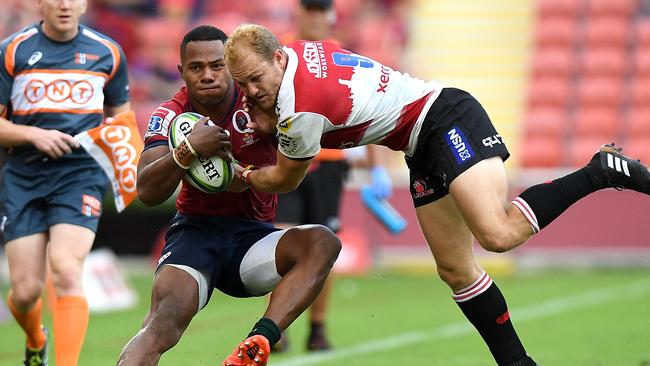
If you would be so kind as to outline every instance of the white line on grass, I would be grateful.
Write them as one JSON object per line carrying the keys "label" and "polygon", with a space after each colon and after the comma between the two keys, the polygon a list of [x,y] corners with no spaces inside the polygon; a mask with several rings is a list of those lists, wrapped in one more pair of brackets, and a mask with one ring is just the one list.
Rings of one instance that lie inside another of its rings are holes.
{"label": "white line on grass", "polygon": [[[386,338],[363,343],[345,348],[339,348],[328,352],[311,354],[288,359],[283,362],[271,363],[275,366],[293,366],[314,365],[327,361],[392,349],[405,345],[418,343],[431,340],[458,336],[475,331],[467,322],[460,322],[436,328],[408,332]],[[542,303],[512,310],[513,318],[515,323],[542,318],[547,316],[611,302],[641,297],[650,293],[650,282],[644,279],[625,286],[610,287],[575,295],[552,299]]]}

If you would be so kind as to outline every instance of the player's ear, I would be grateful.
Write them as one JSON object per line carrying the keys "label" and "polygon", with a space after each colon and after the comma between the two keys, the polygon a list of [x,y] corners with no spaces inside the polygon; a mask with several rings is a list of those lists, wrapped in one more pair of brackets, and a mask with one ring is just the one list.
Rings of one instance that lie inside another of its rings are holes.
{"label": "player's ear", "polygon": [[277,49],[275,52],[274,56],[274,60],[284,69],[284,68],[286,61],[286,57],[284,53],[281,49]]}
{"label": "player's ear", "polygon": [[82,5],[81,14],[85,14],[87,10],[87,0],[83,0],[85,1],[82,1]]}
{"label": "player's ear", "polygon": [[178,63],[177,65],[177,69],[179,72],[180,77],[185,81],[185,79],[183,73],[183,68],[182,64]]}

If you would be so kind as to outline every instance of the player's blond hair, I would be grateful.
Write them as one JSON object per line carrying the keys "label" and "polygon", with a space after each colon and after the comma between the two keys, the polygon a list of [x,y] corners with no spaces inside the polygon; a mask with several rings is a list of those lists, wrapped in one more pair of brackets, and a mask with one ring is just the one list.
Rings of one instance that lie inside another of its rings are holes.
{"label": "player's blond hair", "polygon": [[257,54],[261,56],[263,60],[272,62],[276,50],[281,50],[282,46],[278,40],[269,29],[257,24],[242,24],[237,27],[230,36],[225,45],[225,60],[228,65],[232,65],[237,63],[241,54],[240,49],[247,48],[252,50]]}

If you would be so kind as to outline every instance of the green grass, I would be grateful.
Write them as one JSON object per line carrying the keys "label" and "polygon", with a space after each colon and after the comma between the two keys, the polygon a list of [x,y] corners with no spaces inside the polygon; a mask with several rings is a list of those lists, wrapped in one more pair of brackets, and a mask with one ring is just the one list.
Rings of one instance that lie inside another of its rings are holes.
{"label": "green grass", "polygon": [[[409,275],[374,272],[363,278],[340,278],[336,283],[331,307],[328,331],[336,351],[314,357],[304,352],[307,323],[303,315],[288,331],[292,345],[290,353],[272,356],[271,366],[296,365],[349,366],[447,365],[494,365],[492,358],[477,333],[467,327],[468,323],[450,297],[448,288],[435,275]],[[508,300],[512,318],[528,351],[542,365],[621,365],[650,366],[650,269],[641,270],[557,271],[495,278]],[[160,365],[218,365],[240,339],[245,336],[262,312],[265,305],[264,299],[235,299],[216,293],[209,305],[196,317],[179,344],[163,356]],[[148,308],[151,280],[149,276],[135,276],[130,279],[139,292],[141,301],[137,308],[117,313],[92,315],[80,365],[113,365],[123,345],[137,330]],[[25,340],[17,325],[12,322],[0,326],[0,366],[20,364]]]}

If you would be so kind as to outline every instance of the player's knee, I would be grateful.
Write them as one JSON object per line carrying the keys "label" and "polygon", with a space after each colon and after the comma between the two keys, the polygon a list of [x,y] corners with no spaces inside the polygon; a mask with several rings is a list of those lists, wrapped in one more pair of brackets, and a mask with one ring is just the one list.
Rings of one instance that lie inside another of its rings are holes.
{"label": "player's knee", "polygon": [[24,281],[12,288],[11,302],[20,310],[27,310],[36,303],[41,295],[43,288],[42,282],[38,281]]}
{"label": "player's knee", "polygon": [[329,268],[333,266],[340,252],[342,246],[339,239],[331,230],[326,227],[321,225],[317,225],[310,229],[310,235],[309,258],[315,259],[321,261]]}
{"label": "player's knee", "polygon": [[500,253],[508,251],[513,248],[512,241],[508,236],[502,233],[493,230],[493,231],[479,233],[475,233],[475,237],[482,247],[487,250],[493,252]]}
{"label": "player's knee", "polygon": [[161,305],[152,310],[152,313],[149,314],[144,325],[144,333],[149,335],[155,342],[159,348],[159,352],[164,352],[177,344],[187,326],[187,322],[179,319],[179,310],[172,306]]}
{"label": "player's knee", "polygon": [[78,290],[82,288],[81,277],[82,269],[76,267],[71,265],[63,265],[59,266],[52,266],[52,278],[53,282],[58,294],[64,294],[68,292],[73,292]]}
{"label": "player's knee", "polygon": [[465,266],[461,266],[461,263],[458,263],[458,265],[448,266],[437,264],[437,272],[441,280],[447,284],[451,289],[455,289],[463,287],[467,284],[473,282],[472,272],[469,267]]}

